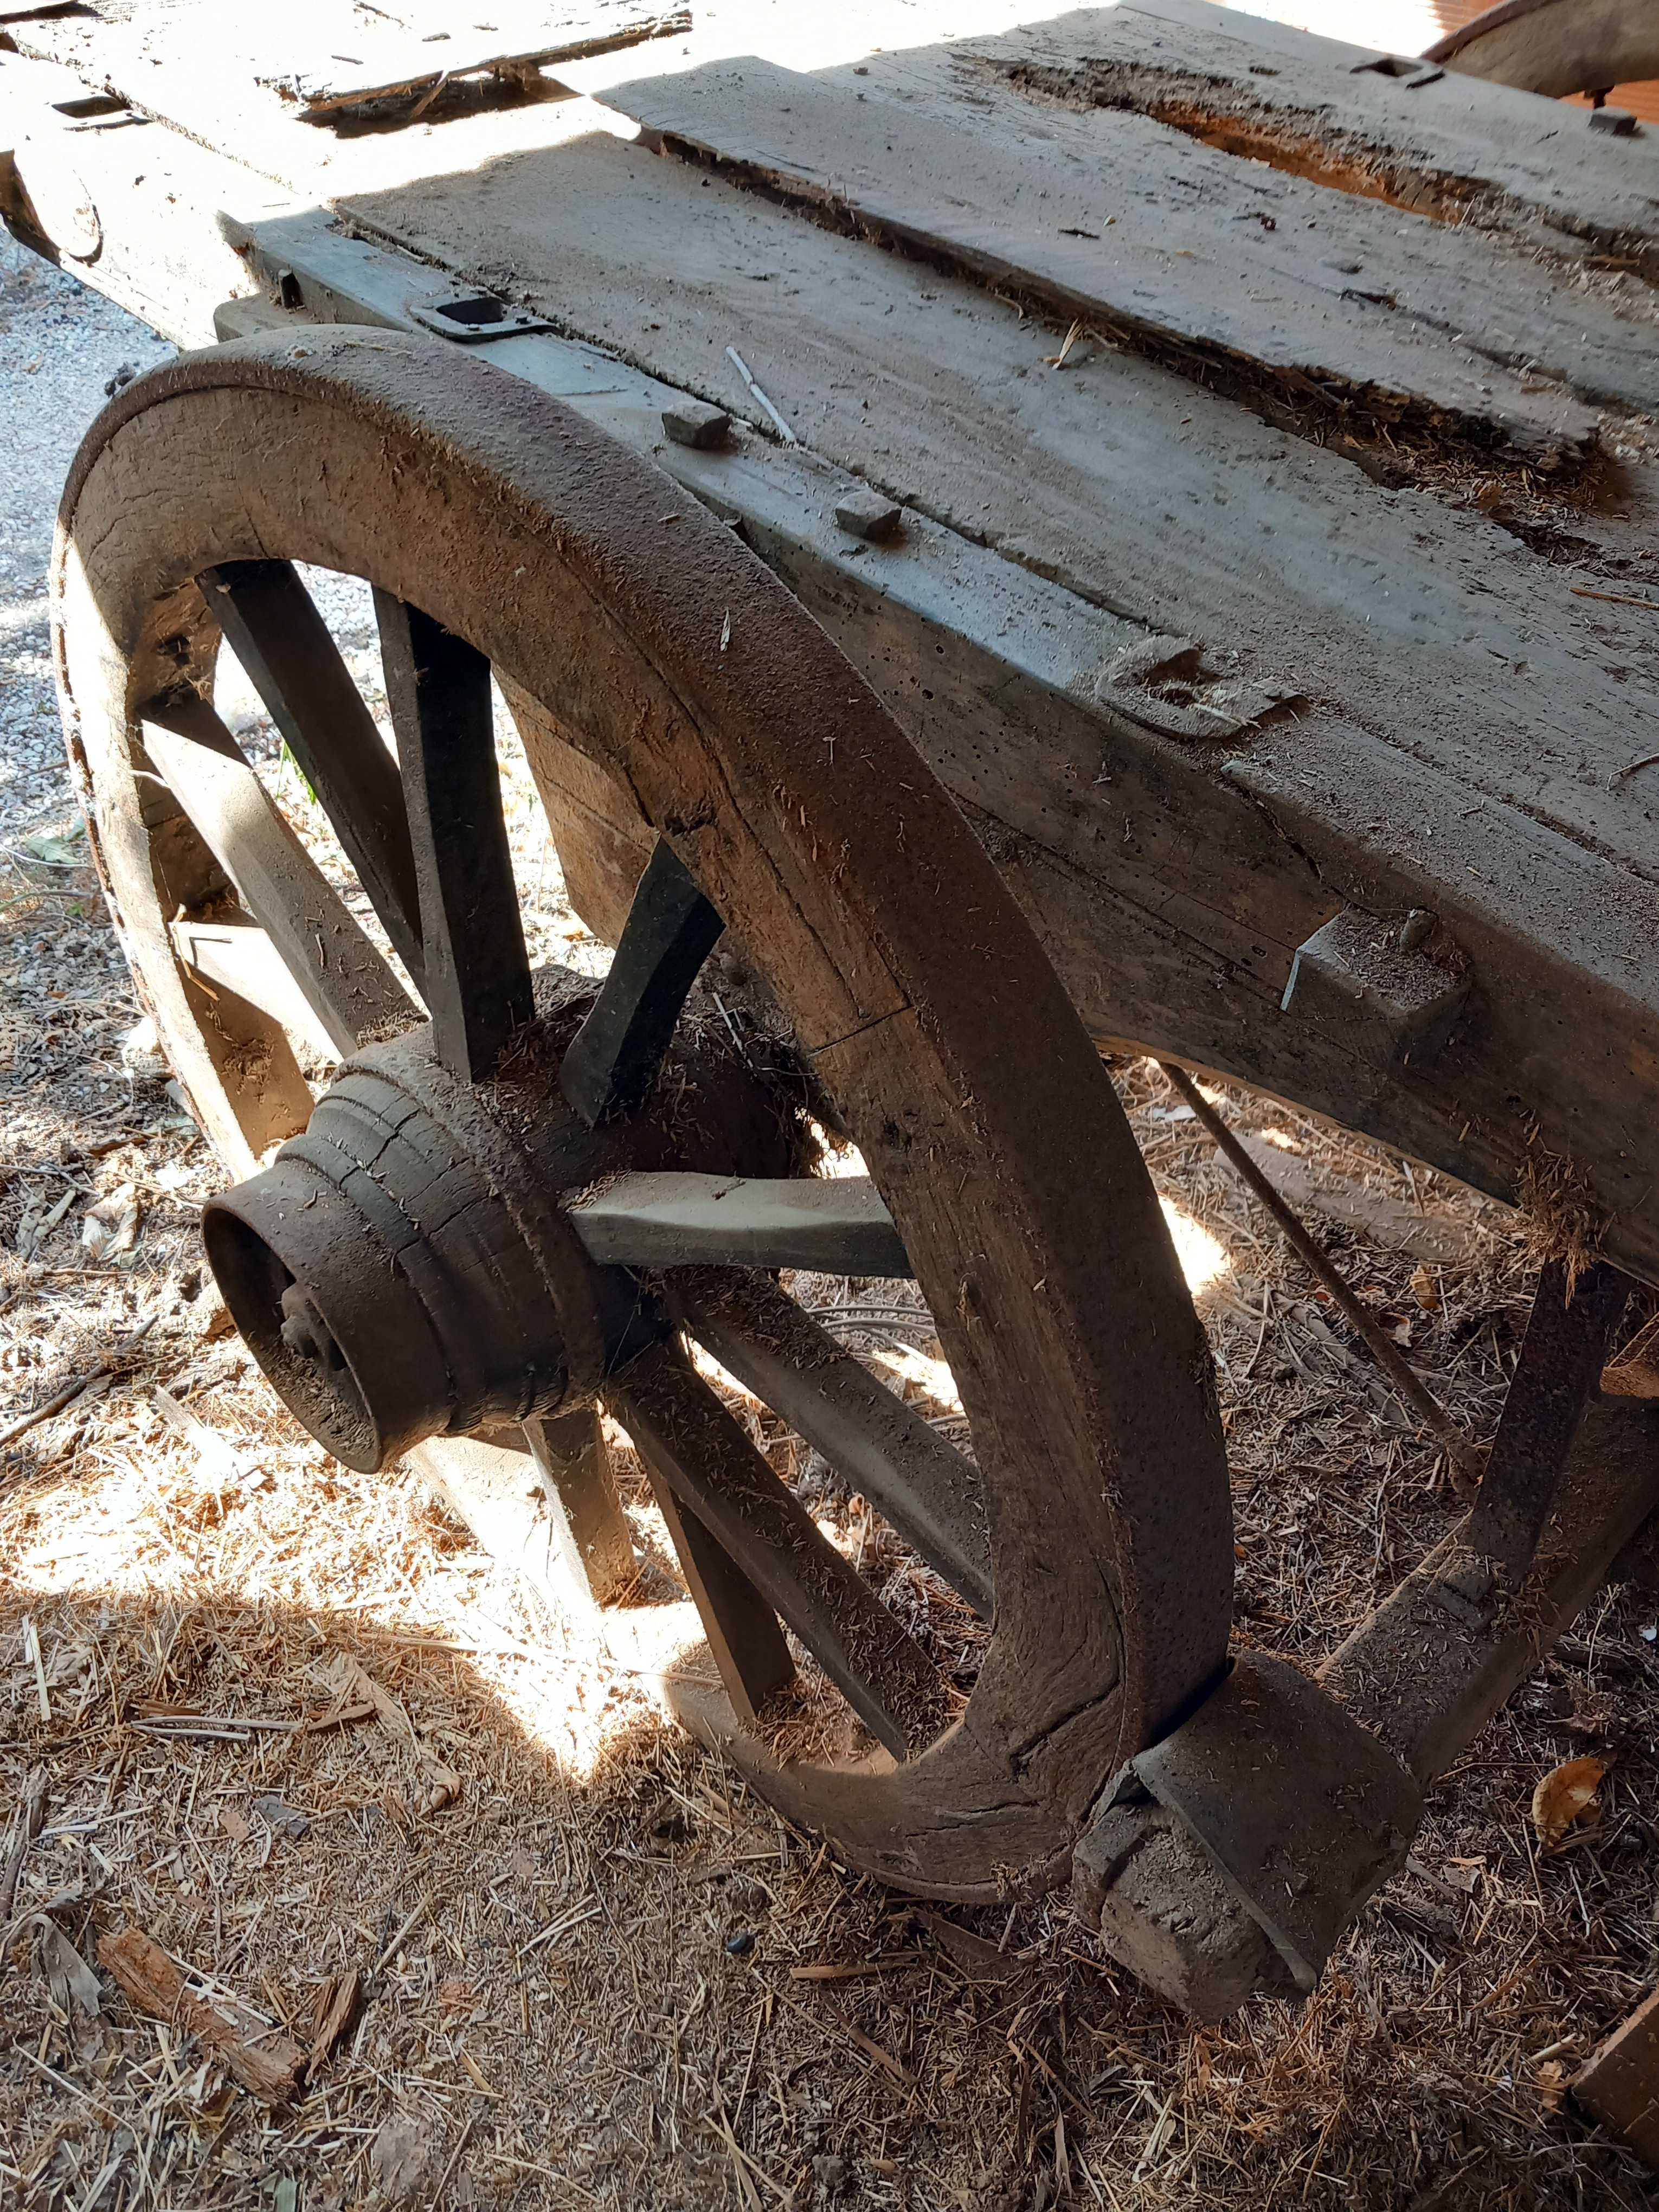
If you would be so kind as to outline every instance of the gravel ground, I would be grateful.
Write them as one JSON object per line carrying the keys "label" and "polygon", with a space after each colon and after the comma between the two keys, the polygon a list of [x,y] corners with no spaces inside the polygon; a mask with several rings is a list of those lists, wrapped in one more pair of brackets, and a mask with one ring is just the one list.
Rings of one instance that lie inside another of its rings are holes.
{"label": "gravel ground", "polygon": [[5,1066],[0,1066],[0,1098],[14,1094],[6,1118],[12,1143],[22,1135],[35,1072],[47,1058],[82,1076],[54,1089],[54,1105],[96,1120],[141,1103],[121,1073],[117,1041],[138,1017],[100,896],[86,896],[85,848],[65,763],[52,678],[46,587],[54,518],[61,488],[81,436],[104,402],[106,386],[169,357],[173,349],[108,302],[0,234],[0,386],[7,391],[12,430],[0,472],[0,985],[6,992]]}
{"label": "gravel ground", "polygon": [[[0,1863],[17,1887],[0,1915],[0,2208],[325,2212],[386,2203],[863,2212],[1308,2204],[1331,2212],[1595,2212],[1652,2201],[1634,2160],[1573,2111],[1569,2075],[1659,1972],[1659,1670],[1651,1598],[1628,1586],[1601,1599],[1436,1792],[1409,1869],[1352,1931],[1308,2007],[1257,2002],[1220,2028],[1196,2032],[1105,1960],[1059,1897],[939,1916],[847,1871],[669,1727],[645,1681],[577,1625],[550,1619],[400,1471],[362,1479],[326,1460],[262,1385],[204,1283],[193,1214],[218,1172],[147,1044],[76,823],[52,699],[44,581],[58,486],[109,380],[168,349],[57,271],[0,248],[0,359],[17,427],[0,482]],[[1118,1076],[1216,1350],[1232,1468],[1244,1639],[1310,1660],[1333,1645],[1457,1516],[1441,1460],[1405,1419],[1149,1061]],[[1237,1123],[1292,1156],[1353,1279],[1474,1436],[1489,1435],[1525,1319],[1530,1262],[1510,1217],[1297,1115],[1236,1096]],[[258,2008],[263,2044],[299,2056],[348,1984],[362,2012],[279,2108],[238,2090],[199,2039],[76,1978],[115,1939],[151,1938],[189,1968],[197,1997]],[[568,914],[519,754],[507,753],[506,796],[535,954],[596,969],[604,956]],[[339,860],[249,696],[226,685],[226,713],[325,868]],[[1586,1755],[1607,1770],[1588,1817],[1545,1844],[1529,1812],[1539,1778]],[[834,1539],[864,1559],[885,1540],[864,1501],[824,1489],[811,1503]],[[353,666],[372,677],[372,637],[359,593],[331,586],[324,601]],[[665,1536],[618,1434],[618,1474],[641,1552],[659,1560]],[[937,1400],[949,1373],[890,1341],[883,1370]],[[738,1403],[782,1473],[792,1441]]]}

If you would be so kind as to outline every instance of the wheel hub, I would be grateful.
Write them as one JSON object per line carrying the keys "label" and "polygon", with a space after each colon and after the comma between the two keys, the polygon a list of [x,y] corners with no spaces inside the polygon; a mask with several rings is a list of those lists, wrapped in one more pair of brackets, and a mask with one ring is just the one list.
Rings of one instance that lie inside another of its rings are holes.
{"label": "wheel hub", "polygon": [[792,1162],[788,1119],[761,1081],[714,1044],[691,1042],[675,1054],[674,1079],[658,1087],[661,1105],[595,1130],[586,1127],[564,1102],[556,1079],[562,1054],[586,1006],[568,1000],[522,1030],[494,1080],[471,1087],[438,1064],[427,1027],[359,1053],[318,1101],[305,1130],[283,1146],[266,1169],[209,1202],[202,1223],[207,1254],[233,1319],[289,1410],[336,1456],[359,1471],[379,1470],[424,1437],[542,1416],[592,1395],[608,1370],[664,1326],[635,1274],[590,1261],[561,1203],[619,1172],[678,1168],[722,1174],[787,1174]]}

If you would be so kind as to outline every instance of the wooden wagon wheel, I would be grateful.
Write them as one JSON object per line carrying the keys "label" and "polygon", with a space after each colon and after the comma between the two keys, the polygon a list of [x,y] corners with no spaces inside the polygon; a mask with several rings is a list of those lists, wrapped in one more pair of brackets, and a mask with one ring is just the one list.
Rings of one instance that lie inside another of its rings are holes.
{"label": "wooden wagon wheel", "polygon": [[[1224,1664],[1232,1565],[1226,1468],[1207,1352],[1139,1152],[1090,1042],[1024,921],[940,786],[827,636],[742,544],[667,480],[528,384],[400,333],[307,331],[191,356],[122,392],[88,434],[65,491],[54,581],[65,716],[118,927],[173,1066],[228,1166],[245,1173],[313,1108],[277,1012],[290,1006],[385,1081],[411,1081],[408,1048],[374,1044],[421,1019],[394,974],[272,811],[210,701],[222,625],[264,693],[433,1019],[422,1048],[452,1135],[490,1090],[501,1048],[536,1012],[501,821],[489,708],[489,672],[621,786],[659,836],[603,1008],[614,1030],[566,1055],[563,1088],[621,1109],[643,1092],[698,963],[720,922],[766,983],[866,1163],[928,1302],[969,1419],[978,1466],[892,1432],[896,1401],[841,1407],[840,1442],[909,1486],[911,1533],[994,1616],[966,1708],[726,1417],[669,1329],[602,1346],[598,1389],[642,1447],[734,1693],[701,1716],[772,1798],[889,1880],[963,1899],[1059,1877],[1088,1806],[1117,1763],[1187,1709]],[[763,1372],[787,1418],[805,1427],[823,1340],[765,1272],[651,1280],[676,1318]],[[845,1766],[782,1760],[737,1712],[786,1668],[781,1614],[879,1738]],[[285,970],[264,1002],[215,995],[177,955],[178,915],[226,911],[222,845],[240,836],[234,888]],[[402,777],[290,563],[364,577],[375,587]],[[544,1276],[571,1263],[551,1191],[521,1201]],[[991,1593],[950,1496],[981,1486]],[[568,1334],[595,1321],[597,1303],[553,1280]],[[850,1269],[878,1208],[830,1230]],[[321,1357],[289,1286],[284,1340]]]}

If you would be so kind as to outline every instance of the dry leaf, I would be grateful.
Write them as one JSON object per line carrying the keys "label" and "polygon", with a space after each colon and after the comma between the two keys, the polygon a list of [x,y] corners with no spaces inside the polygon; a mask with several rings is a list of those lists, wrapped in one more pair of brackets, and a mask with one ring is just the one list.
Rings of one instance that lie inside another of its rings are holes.
{"label": "dry leaf", "polygon": [[95,2017],[100,2014],[104,1992],[97,1977],[74,1946],[44,1911],[31,1917],[37,1934],[37,1960],[54,2003],[65,2014],[70,2011],[71,2001],[82,2011]]}
{"label": "dry leaf", "polygon": [[441,2145],[428,2124],[406,2112],[397,2112],[382,2124],[370,2147],[370,2167],[377,2189],[384,2200],[396,2205],[428,2197],[439,2160]]}
{"label": "dry leaf", "polygon": [[81,1243],[94,1262],[130,1249],[136,1239],[140,1217],[135,1186],[129,1182],[86,1210],[81,1233]]}
{"label": "dry leaf", "polygon": [[1606,1762],[1590,1756],[1565,1761],[1540,1778],[1532,1799],[1532,1816],[1540,1840],[1547,1850],[1553,1847],[1595,1802],[1595,1794],[1607,1771]]}

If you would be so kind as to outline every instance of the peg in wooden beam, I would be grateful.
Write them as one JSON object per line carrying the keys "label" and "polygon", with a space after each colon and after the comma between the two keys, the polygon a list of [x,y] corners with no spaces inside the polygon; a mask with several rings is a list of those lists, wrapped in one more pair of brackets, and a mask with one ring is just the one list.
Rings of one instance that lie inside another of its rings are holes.
{"label": "peg in wooden beam", "polygon": [[1445,940],[1432,915],[1418,909],[1405,916],[1376,915],[1351,906],[1333,917],[1297,948],[1280,1006],[1356,1045],[1368,1059],[1382,1066],[1431,1066],[1444,1048],[1467,1000],[1471,982],[1466,963]]}

